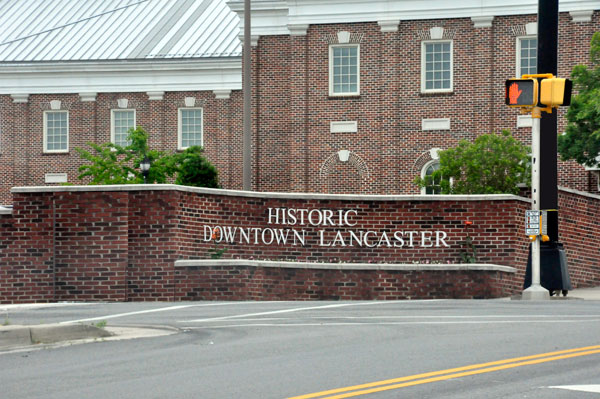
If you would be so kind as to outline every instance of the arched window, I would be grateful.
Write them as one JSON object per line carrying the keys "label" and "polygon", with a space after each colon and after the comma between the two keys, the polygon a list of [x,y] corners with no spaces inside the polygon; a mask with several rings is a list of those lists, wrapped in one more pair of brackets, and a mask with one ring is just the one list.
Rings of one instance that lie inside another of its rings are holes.
{"label": "arched window", "polygon": [[[437,178],[439,179],[432,180],[426,187],[422,188],[422,194],[441,194],[441,190],[440,183],[441,179]],[[422,172],[422,178],[425,179],[429,176],[431,176],[434,172],[440,168],[440,164],[437,159],[429,162],[423,167]]]}

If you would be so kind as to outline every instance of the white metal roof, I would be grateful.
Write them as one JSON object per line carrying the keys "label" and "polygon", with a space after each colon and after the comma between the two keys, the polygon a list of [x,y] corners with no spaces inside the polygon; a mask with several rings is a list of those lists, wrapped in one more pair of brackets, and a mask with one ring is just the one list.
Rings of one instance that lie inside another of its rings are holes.
{"label": "white metal roof", "polygon": [[239,38],[239,17],[226,6],[225,0],[0,0],[0,62],[122,60],[175,58],[238,57],[242,54]]}

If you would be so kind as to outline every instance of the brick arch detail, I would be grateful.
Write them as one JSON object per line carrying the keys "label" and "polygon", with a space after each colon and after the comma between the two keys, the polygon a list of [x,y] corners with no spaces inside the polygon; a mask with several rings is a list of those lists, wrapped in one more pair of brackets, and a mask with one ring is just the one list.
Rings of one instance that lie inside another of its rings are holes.
{"label": "brick arch detail", "polygon": [[416,176],[416,175],[421,176],[421,172],[425,165],[437,158],[433,158],[431,155],[431,150],[426,150],[428,151],[423,152],[415,161],[413,164],[412,169],[413,174]]}
{"label": "brick arch detail", "polygon": [[[349,157],[347,163],[352,166],[356,168],[361,178],[368,178],[370,174],[366,162],[359,156],[355,152],[350,152]],[[339,159],[338,152],[335,152],[326,159],[321,166],[320,171],[320,178],[323,180],[327,179],[328,176],[331,172],[333,167],[338,163],[342,163]]]}
{"label": "brick arch detail", "polygon": [[370,173],[365,161],[358,155],[350,152],[348,155],[348,160],[344,162],[340,161],[337,152],[329,156],[321,166],[319,175],[321,183],[327,193],[339,194],[356,193],[365,193],[369,192],[369,177]]}

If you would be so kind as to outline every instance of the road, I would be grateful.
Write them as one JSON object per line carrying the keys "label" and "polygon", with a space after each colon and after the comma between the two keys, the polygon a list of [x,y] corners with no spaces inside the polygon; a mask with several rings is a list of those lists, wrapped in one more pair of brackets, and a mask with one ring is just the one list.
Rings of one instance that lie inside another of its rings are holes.
{"label": "road", "polygon": [[1,313],[0,318],[14,324],[65,322],[105,323],[109,326],[151,325],[177,327],[179,333],[163,337],[104,342],[0,353],[0,384],[3,398],[272,398],[310,397],[325,398],[596,398],[600,396],[600,309],[598,301],[558,300],[542,302],[499,300],[434,300],[430,301],[346,302],[228,302],[61,304],[31,308],[13,307]]}

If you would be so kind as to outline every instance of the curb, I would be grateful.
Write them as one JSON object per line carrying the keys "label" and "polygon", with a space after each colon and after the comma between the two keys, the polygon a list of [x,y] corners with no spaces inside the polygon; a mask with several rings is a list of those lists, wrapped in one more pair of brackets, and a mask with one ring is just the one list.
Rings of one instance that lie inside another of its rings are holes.
{"label": "curb", "polygon": [[81,324],[66,325],[54,324],[45,324],[47,325],[25,326],[16,325],[0,327],[0,350],[12,349],[12,348],[38,344],[50,344],[65,341],[99,338],[104,338],[112,336],[110,332],[96,326]]}

